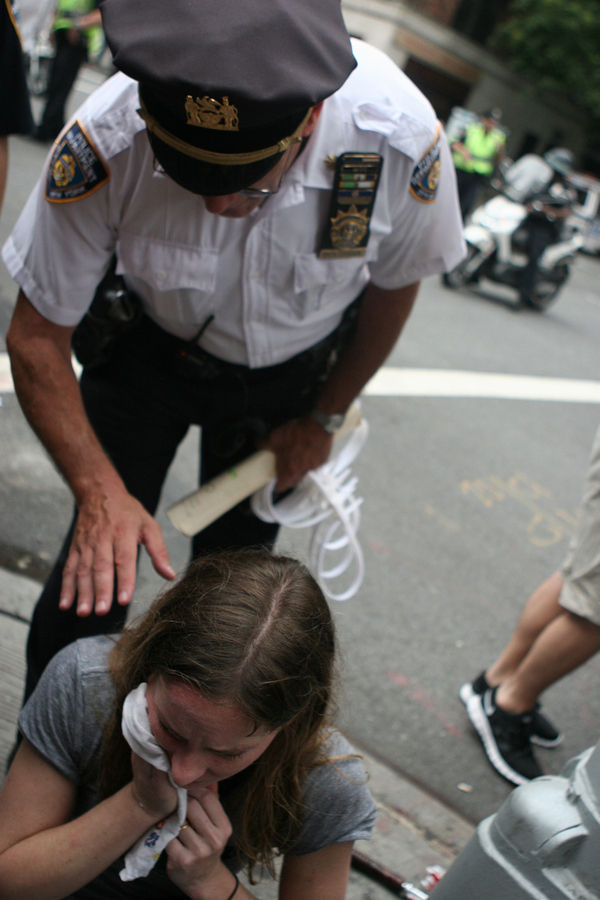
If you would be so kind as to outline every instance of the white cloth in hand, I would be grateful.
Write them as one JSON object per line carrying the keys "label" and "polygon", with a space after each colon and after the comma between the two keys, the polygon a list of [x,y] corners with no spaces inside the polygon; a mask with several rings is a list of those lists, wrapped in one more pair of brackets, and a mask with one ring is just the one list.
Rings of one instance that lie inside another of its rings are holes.
{"label": "white cloth in hand", "polygon": [[177,811],[163,821],[155,824],[128,852],[125,858],[125,867],[119,872],[121,880],[130,881],[149,874],[166,845],[178,835],[187,815],[187,789],[177,787],[172,778],[168,756],[155,740],[151,730],[148,715],[146,696],[147,683],[143,683],[129,693],[124,702],[122,716],[122,732],[132,750],[139,756],[155,768],[168,773],[169,780],[177,792]]}

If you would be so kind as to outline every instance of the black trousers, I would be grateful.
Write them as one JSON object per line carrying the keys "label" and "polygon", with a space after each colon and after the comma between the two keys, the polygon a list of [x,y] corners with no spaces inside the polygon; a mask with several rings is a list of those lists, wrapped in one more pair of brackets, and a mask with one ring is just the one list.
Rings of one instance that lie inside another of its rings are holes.
{"label": "black trousers", "polygon": [[81,66],[87,60],[87,47],[85,38],[82,34],[78,43],[72,44],[67,37],[67,29],[58,29],[54,34],[56,53],[52,63],[49,78],[46,104],[36,133],[40,138],[53,140],[61,130],[65,122],[65,108],[67,100]]}
{"label": "black trousers", "polygon": [[456,168],[457,187],[463,224],[474,206],[479,192],[486,181],[485,177],[474,172],[469,172]]}
{"label": "black trousers", "polygon": [[[166,473],[190,425],[201,425],[200,480],[202,484],[255,451],[257,441],[278,425],[311,409],[320,381],[325,378],[345,330],[339,329],[332,337],[283,365],[256,370],[222,363],[203,353],[193,359],[180,353],[186,347],[145,318],[133,334],[123,342],[109,363],[82,374],[81,388],[87,414],[99,438],[131,494],[137,498],[151,514],[155,512]],[[77,618],[73,609],[63,612],[58,609],[62,572],[71,541],[72,527],[36,606],[27,643],[27,671],[25,699],[30,695],[50,658],[61,648],[77,638],[121,630],[126,618],[126,610],[114,602],[108,615]],[[192,556],[216,549],[261,544],[272,548],[277,534],[277,526],[261,522],[252,513],[246,500],[193,538]]]}
{"label": "black trousers", "polygon": [[520,277],[519,288],[521,299],[525,301],[533,295],[537,284],[539,269],[539,260],[547,246],[557,241],[560,231],[560,225],[541,216],[529,215],[523,225],[527,232],[527,248],[528,261]]}

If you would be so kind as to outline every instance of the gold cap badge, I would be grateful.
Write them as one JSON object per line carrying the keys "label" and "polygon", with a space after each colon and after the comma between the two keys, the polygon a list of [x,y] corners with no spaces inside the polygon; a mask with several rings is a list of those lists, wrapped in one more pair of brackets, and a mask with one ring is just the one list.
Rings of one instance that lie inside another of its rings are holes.
{"label": "gold cap badge", "polygon": [[186,122],[190,125],[214,130],[233,131],[239,131],[238,109],[234,105],[230,105],[228,97],[223,97],[221,102],[207,96],[195,99],[188,94],[185,101]]}

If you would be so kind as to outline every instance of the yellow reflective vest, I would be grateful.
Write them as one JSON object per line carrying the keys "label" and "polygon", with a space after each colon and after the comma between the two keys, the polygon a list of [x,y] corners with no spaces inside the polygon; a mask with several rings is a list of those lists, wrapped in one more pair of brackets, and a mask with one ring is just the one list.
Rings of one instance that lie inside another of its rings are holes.
{"label": "yellow reflective vest", "polygon": [[[97,8],[98,4],[95,0],[58,0],[56,11],[56,16],[53,23],[53,30],[67,29],[73,27],[73,19],[79,16],[83,16]],[[102,48],[103,42],[103,34],[101,26],[92,26],[83,29],[87,44],[88,55],[92,58],[98,54]]]}
{"label": "yellow reflective vest", "polygon": [[471,159],[466,159],[458,152],[452,153],[455,167],[464,171],[472,172],[489,177],[493,174],[496,157],[506,141],[504,133],[498,129],[492,129],[487,132],[481,123],[473,123],[467,127],[465,136],[462,142],[471,155]]}

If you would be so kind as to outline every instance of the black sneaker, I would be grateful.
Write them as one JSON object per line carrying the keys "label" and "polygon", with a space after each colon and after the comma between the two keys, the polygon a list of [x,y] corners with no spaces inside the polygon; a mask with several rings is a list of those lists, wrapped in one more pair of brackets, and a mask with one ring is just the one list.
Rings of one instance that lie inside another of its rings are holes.
{"label": "black sneaker", "polygon": [[[532,743],[545,748],[554,748],[561,743],[563,736],[547,717],[541,711],[540,703],[536,703],[532,713],[532,718],[530,739]],[[471,683],[467,682],[461,686],[459,693],[460,698],[465,706],[473,695],[481,695],[491,688],[485,677],[484,671]]]}
{"label": "black sneaker", "polygon": [[467,713],[483,744],[487,757],[497,772],[510,782],[516,785],[525,784],[543,773],[533,753],[530,742],[531,714],[515,715],[507,713],[496,705],[495,699],[497,689],[487,690],[483,695],[474,694],[467,704]]}

